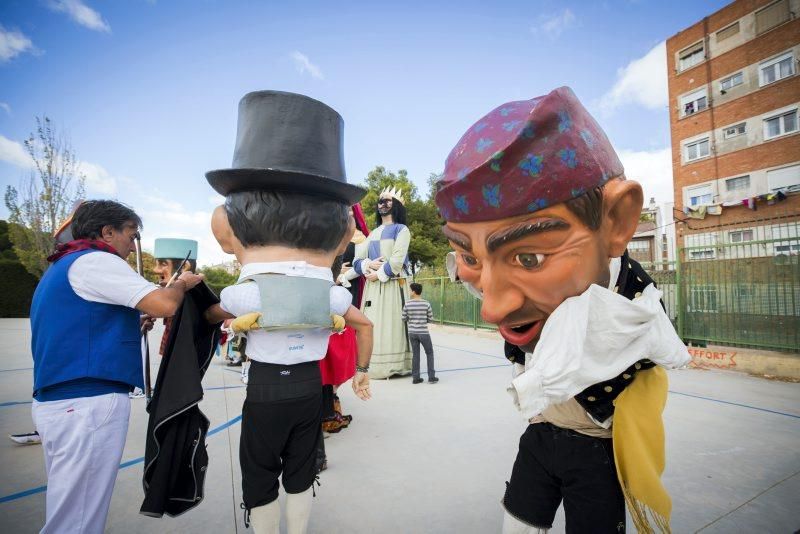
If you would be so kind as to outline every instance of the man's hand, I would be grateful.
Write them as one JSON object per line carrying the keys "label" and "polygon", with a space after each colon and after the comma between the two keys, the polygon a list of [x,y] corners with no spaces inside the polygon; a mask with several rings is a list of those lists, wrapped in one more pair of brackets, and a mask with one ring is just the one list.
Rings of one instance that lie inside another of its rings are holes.
{"label": "man's hand", "polygon": [[371,397],[368,374],[358,370],[352,380],[352,385],[354,393],[362,400],[369,400]]}
{"label": "man's hand", "polygon": [[371,270],[377,270],[382,267],[385,259],[382,255],[381,257],[378,258],[369,262],[368,265]]}
{"label": "man's hand", "polygon": [[186,285],[186,289],[188,290],[194,287],[204,280],[205,276],[202,274],[195,274],[191,272],[187,271],[181,274],[177,279],[185,283]]}
{"label": "man's hand", "polygon": [[378,279],[378,275],[377,271],[369,271],[365,276],[366,280],[369,281],[377,281]]}
{"label": "man's hand", "polygon": [[148,332],[152,330],[154,323],[155,319],[146,314],[140,315],[140,329],[142,333]]}
{"label": "man's hand", "polygon": [[229,324],[234,333],[246,332],[252,330],[260,328],[258,321],[262,314],[259,312],[251,312],[237,317]]}

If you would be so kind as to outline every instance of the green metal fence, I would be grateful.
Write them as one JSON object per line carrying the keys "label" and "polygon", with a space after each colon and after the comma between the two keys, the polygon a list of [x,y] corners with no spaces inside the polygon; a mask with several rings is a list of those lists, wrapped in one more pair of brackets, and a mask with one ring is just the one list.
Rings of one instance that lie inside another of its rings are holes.
{"label": "green metal fence", "polygon": [[[677,250],[677,261],[642,264],[662,292],[666,311],[684,341],[702,345],[708,343],[800,352],[800,222],[744,229],[724,229],[685,237],[687,246]],[[451,282],[446,277],[418,278],[424,286],[424,296],[432,305],[435,320],[439,323],[493,329],[494,325],[483,322],[480,316],[480,301],[468,293],[460,284]]]}
{"label": "green metal fence", "polygon": [[796,222],[749,228],[726,229],[686,237],[687,246],[679,250],[677,297],[679,303],[677,321],[678,330],[684,340],[688,341],[795,351],[800,351],[800,225]]}

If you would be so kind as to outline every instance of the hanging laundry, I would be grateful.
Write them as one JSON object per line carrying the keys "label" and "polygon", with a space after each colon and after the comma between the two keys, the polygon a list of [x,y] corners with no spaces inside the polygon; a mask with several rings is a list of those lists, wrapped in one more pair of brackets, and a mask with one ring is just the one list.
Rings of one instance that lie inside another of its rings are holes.
{"label": "hanging laundry", "polygon": [[684,209],[689,210],[685,212],[687,216],[692,219],[704,219],[707,213],[708,206],[704,205],[698,206],[689,206]]}
{"label": "hanging laundry", "polygon": [[714,216],[722,215],[722,205],[718,204],[717,205],[713,205],[707,206],[707,214],[710,215],[716,215]]}

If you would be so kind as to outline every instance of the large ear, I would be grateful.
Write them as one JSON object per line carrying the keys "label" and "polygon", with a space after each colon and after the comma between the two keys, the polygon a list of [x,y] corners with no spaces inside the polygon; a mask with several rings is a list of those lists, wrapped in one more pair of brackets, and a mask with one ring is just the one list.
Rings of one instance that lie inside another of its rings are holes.
{"label": "large ear", "polygon": [[218,205],[212,213],[211,226],[212,232],[224,252],[230,254],[235,254],[235,249],[238,242],[229,223],[226,211],[224,205]]}
{"label": "large ear", "polygon": [[634,181],[616,179],[608,182],[604,187],[603,206],[604,212],[603,229],[607,244],[609,257],[618,257],[623,254],[637,227],[643,204],[643,192],[640,184]]}

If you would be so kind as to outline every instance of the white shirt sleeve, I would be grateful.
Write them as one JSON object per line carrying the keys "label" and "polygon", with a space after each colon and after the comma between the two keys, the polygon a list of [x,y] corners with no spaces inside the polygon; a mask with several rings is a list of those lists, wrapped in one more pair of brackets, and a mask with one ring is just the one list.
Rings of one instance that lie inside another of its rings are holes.
{"label": "white shirt sleeve", "polygon": [[137,274],[124,259],[114,254],[105,252],[93,252],[84,255],[75,260],[68,270],[68,279],[71,286],[77,295],[86,300],[100,303],[118,305],[135,308],[146,295],[160,287]]}
{"label": "white shirt sleeve", "polygon": [[340,286],[332,286],[330,292],[330,305],[331,313],[342,316],[346,313],[352,303],[352,294],[346,289]]}

